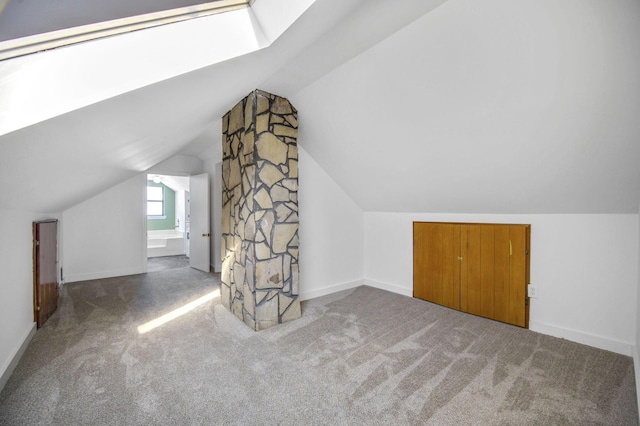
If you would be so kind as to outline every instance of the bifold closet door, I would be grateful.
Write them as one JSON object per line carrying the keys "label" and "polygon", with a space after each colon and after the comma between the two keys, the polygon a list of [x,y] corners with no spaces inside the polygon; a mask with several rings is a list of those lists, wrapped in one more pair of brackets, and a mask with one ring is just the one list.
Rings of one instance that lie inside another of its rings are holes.
{"label": "bifold closet door", "polygon": [[519,326],[528,328],[529,324],[529,307],[527,295],[527,288],[530,278],[530,226],[516,225],[509,225],[509,236],[511,244],[510,249],[510,279],[509,286],[510,290],[508,316],[507,322]]}
{"label": "bifold closet door", "polygon": [[509,243],[509,227],[502,225],[461,225],[461,243],[463,260],[461,264],[461,310],[466,312],[500,321],[507,321],[509,308]]}
{"label": "bifold closet door", "polygon": [[529,261],[530,225],[437,223],[414,222],[414,297],[480,316],[528,328],[529,309],[526,288],[529,278]]}
{"label": "bifold closet door", "polygon": [[461,311],[512,324],[526,327],[526,280],[525,276],[526,226],[516,225],[463,224],[461,228],[461,248],[463,260],[461,264]]}
{"label": "bifold closet door", "polygon": [[455,309],[460,310],[460,225],[456,224],[428,223],[414,223],[414,297]]}

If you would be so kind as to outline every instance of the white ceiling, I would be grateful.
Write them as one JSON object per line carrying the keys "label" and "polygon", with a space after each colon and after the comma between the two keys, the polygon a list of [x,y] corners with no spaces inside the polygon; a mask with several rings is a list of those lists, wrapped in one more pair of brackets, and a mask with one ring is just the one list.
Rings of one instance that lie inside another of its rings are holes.
{"label": "white ceiling", "polygon": [[61,211],[179,152],[214,159],[219,153],[219,118],[239,99],[257,87],[290,98],[300,112],[300,143],[365,211],[486,212],[509,213],[638,213],[640,190],[640,53],[639,2],[630,0],[553,2],[493,0],[479,3],[468,0],[418,1],[317,0],[283,35],[268,48],[178,76],[40,122],[0,137],[0,207],[49,212]]}
{"label": "white ceiling", "polygon": [[365,211],[495,213],[638,213],[640,186],[640,2],[626,1],[518,1],[450,1],[293,95],[291,100],[302,113],[300,143]]}

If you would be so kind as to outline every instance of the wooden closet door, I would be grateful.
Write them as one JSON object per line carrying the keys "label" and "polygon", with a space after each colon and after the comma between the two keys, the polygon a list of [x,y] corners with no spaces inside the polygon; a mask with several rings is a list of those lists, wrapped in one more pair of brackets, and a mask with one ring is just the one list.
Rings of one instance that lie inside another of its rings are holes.
{"label": "wooden closet door", "polygon": [[463,260],[461,264],[461,311],[512,324],[526,327],[526,282],[525,271],[526,259],[525,255],[527,227],[520,225],[466,224],[461,226],[461,243]]}
{"label": "wooden closet door", "polygon": [[529,271],[530,225],[480,224],[430,223],[414,222],[414,297],[480,316],[528,328],[529,310],[526,287],[529,282]]}
{"label": "wooden closet door", "polygon": [[510,271],[510,280],[509,285],[510,291],[508,319],[506,322],[523,327],[528,327],[529,308],[526,288],[529,281],[529,256],[530,226],[512,225],[509,228],[509,236],[511,244],[511,252],[509,269]]}
{"label": "wooden closet door", "polygon": [[[495,277],[493,289],[494,303],[495,309],[491,318],[500,321],[509,323],[512,298],[512,292],[510,276],[510,265],[512,252],[511,248],[510,235],[511,225],[493,225],[494,249],[494,261],[493,266],[495,269]],[[524,307],[524,300],[522,304]]]}
{"label": "wooden closet door", "polygon": [[424,223],[414,223],[414,297],[459,310],[460,306],[460,224]]}
{"label": "wooden closet door", "polygon": [[461,226],[461,250],[463,259],[461,263],[461,307],[462,311],[489,318],[503,321],[506,316],[507,307],[502,306],[505,297],[503,293],[508,285],[508,229],[498,225],[486,225],[466,224]]}

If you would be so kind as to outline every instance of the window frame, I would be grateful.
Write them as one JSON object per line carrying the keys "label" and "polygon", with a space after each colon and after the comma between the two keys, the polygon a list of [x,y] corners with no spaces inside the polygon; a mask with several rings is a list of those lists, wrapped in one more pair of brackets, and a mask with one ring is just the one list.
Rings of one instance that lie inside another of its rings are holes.
{"label": "window frame", "polygon": [[[147,185],[146,208],[147,206],[147,218],[152,220],[157,219],[166,219],[165,208],[165,189],[164,185],[160,184],[156,186]],[[161,203],[161,214],[157,215],[149,214],[149,203]],[[161,190],[161,195],[160,199],[150,199],[149,188],[157,188]]]}

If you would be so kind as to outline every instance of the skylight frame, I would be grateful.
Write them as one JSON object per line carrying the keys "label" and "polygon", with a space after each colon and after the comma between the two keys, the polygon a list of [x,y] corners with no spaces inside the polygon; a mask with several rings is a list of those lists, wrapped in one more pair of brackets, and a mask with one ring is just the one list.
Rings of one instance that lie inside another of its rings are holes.
{"label": "skylight frame", "polygon": [[246,8],[250,7],[256,0],[222,0],[206,3],[112,20],[69,28],[0,42],[0,61],[60,47],[111,36],[154,27]]}

